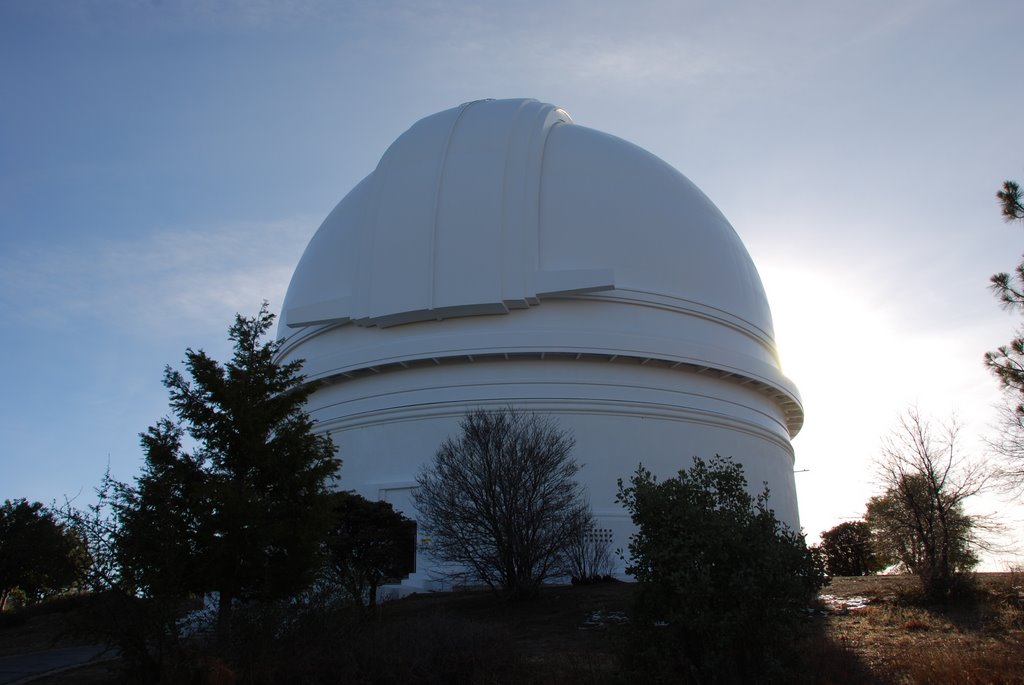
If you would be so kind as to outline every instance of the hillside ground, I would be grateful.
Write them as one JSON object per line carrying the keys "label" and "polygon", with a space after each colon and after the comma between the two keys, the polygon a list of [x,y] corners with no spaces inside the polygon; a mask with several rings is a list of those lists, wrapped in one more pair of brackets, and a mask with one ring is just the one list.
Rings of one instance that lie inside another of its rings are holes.
{"label": "hillside ground", "polygon": [[[234,670],[239,682],[316,681],[343,663],[362,677],[383,670],[382,682],[443,682],[444,673],[462,682],[616,683],[616,654],[623,644],[619,627],[628,613],[633,584],[610,583],[579,587],[547,587],[538,602],[511,605],[482,592],[415,595],[384,604],[369,621],[325,623],[315,631],[272,642],[249,644],[249,670]],[[1024,682],[1024,577],[1012,574],[979,574],[977,599],[938,606],[923,601],[914,576],[877,576],[834,579],[822,592],[820,604],[808,613],[809,636],[804,639],[805,664],[800,680],[809,683],[979,684]],[[30,612],[21,619],[0,621],[0,655],[86,643],[89,636],[70,636],[65,630],[74,603],[68,603],[68,611]],[[34,681],[42,685],[98,685],[116,678],[117,662],[84,667]],[[224,675],[224,664],[213,664],[207,671]]]}

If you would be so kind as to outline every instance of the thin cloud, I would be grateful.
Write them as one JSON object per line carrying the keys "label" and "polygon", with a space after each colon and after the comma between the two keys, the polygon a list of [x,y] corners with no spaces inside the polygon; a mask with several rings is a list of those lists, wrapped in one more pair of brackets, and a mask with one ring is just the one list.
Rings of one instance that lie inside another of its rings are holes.
{"label": "thin cloud", "polygon": [[81,248],[25,249],[0,261],[0,287],[7,315],[23,324],[59,329],[84,322],[138,335],[164,334],[190,327],[222,326],[235,312],[252,313],[264,298],[279,308],[292,272],[316,224],[313,220],[292,219],[260,223],[240,223],[209,230],[190,229],[164,232],[135,240],[95,242]]}
{"label": "thin cloud", "polygon": [[665,0],[642,1],[626,4],[581,2],[537,3],[467,8],[463,2],[389,3],[361,14],[362,21],[389,35],[402,35],[413,51],[420,52],[419,68],[425,72],[457,74],[461,79],[500,74],[510,79],[526,73],[534,81],[565,89],[567,79],[576,87],[596,85],[634,90],[702,86],[715,90],[728,83],[743,96],[793,78],[806,78],[808,72],[826,70],[839,57],[848,52],[870,50],[870,44],[915,21],[930,6],[917,0],[893,7],[888,3],[806,2],[759,6],[744,3],[723,3],[713,7]]}
{"label": "thin cloud", "polygon": [[327,30],[339,40],[339,49],[351,58],[373,61],[373,55],[388,58],[398,44],[404,53],[417,55],[413,68],[430,75],[446,72],[459,81],[530,75],[533,82],[564,88],[568,77],[578,87],[670,88],[698,84],[716,85],[727,75],[749,77],[744,89],[771,86],[781,78],[824,67],[836,57],[850,50],[867,50],[871,41],[889,34],[935,8],[921,0],[894,5],[877,1],[857,4],[813,1],[759,6],[746,3],[722,3],[710,6],[673,0],[641,0],[627,4],[571,0],[555,2],[466,3],[461,0],[386,0],[370,3],[317,0],[82,0],[73,3],[39,0],[16,12],[68,24],[87,32],[173,33],[208,32],[236,33]]}

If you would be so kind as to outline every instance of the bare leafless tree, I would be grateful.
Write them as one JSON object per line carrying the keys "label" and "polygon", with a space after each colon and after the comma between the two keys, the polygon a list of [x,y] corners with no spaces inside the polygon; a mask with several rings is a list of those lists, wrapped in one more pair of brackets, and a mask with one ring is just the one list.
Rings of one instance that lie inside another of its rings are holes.
{"label": "bare leafless tree", "polygon": [[955,417],[937,426],[915,408],[909,408],[900,416],[896,427],[885,440],[877,463],[885,494],[872,499],[868,507],[868,522],[889,552],[898,554],[920,578],[927,594],[937,599],[947,597],[956,589],[963,574],[978,561],[973,551],[986,545],[980,534],[993,529],[994,525],[987,517],[966,514],[964,507],[966,502],[986,488],[991,478],[991,470],[985,462],[968,459],[961,453],[959,445],[961,426]]}
{"label": "bare leafless tree", "polygon": [[566,570],[571,577],[573,583],[589,583],[602,580],[611,575],[614,570],[614,561],[611,550],[610,535],[611,531],[597,526],[592,514],[586,512],[586,518],[582,525],[577,527],[576,535],[567,539],[564,553]]}
{"label": "bare leafless tree", "polygon": [[431,539],[430,555],[447,564],[449,576],[483,584],[517,598],[534,596],[545,579],[566,574],[563,566],[565,543],[577,537],[588,516],[585,493],[575,479],[580,467],[570,454],[575,443],[571,435],[544,416],[506,408],[494,411],[479,409],[467,413],[461,423],[461,434],[446,440],[417,480],[414,498],[420,525]]}

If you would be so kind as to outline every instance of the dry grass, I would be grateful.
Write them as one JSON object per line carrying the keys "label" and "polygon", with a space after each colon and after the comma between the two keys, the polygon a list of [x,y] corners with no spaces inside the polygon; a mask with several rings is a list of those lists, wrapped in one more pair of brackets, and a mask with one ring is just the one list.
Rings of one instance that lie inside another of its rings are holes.
{"label": "dry grass", "polygon": [[871,679],[864,682],[941,685],[1024,683],[1024,626],[1019,579],[1011,574],[979,574],[976,598],[946,605],[931,605],[924,602],[913,577],[872,577],[852,579],[836,579],[826,592],[839,595],[854,594],[869,597],[872,601],[866,608],[827,616],[825,633],[832,642],[847,645],[868,667]]}

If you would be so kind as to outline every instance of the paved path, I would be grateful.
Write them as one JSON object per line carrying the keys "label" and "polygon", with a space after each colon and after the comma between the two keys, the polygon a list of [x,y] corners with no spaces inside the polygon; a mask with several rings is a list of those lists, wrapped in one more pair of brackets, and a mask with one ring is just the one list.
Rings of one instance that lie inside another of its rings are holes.
{"label": "paved path", "polygon": [[0,685],[24,682],[28,682],[32,677],[84,664],[104,654],[109,649],[103,646],[84,646],[54,649],[14,656],[0,657]]}

